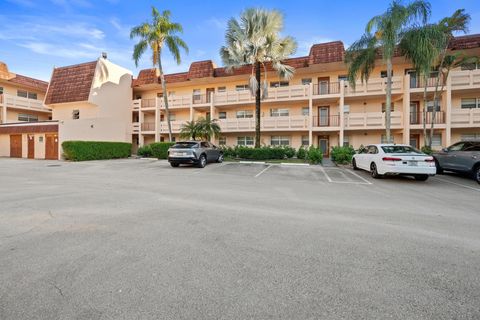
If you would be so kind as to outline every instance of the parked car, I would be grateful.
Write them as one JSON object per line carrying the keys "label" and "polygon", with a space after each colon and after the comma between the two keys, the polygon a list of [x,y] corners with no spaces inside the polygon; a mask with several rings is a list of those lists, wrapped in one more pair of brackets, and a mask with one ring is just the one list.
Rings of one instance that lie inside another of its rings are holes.
{"label": "parked car", "polygon": [[436,172],[434,158],[408,145],[392,144],[376,144],[366,146],[353,156],[352,163],[354,170],[362,169],[370,172],[373,178],[379,178],[385,175],[397,175],[412,176],[417,180],[426,181],[429,176],[434,176]]}
{"label": "parked car", "polygon": [[208,162],[223,162],[223,153],[221,149],[207,141],[185,141],[183,142],[179,142],[173,145],[168,151],[168,160],[172,167],[177,167],[181,164],[192,164],[196,165],[201,168],[205,167]]}
{"label": "parked car", "polygon": [[456,143],[451,146],[433,154],[438,174],[441,174],[445,170],[461,173],[471,174],[474,179],[480,184],[480,141],[464,141]]}

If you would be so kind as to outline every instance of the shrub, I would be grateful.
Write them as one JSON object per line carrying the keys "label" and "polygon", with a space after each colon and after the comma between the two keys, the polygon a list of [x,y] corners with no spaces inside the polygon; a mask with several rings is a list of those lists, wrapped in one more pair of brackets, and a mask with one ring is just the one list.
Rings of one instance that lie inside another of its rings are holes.
{"label": "shrub", "polygon": [[225,158],[236,158],[237,156],[236,148],[229,147],[225,146],[222,146],[221,149]]}
{"label": "shrub", "polygon": [[149,145],[150,149],[151,147],[152,156],[158,159],[167,159],[168,155],[168,149],[176,143],[173,142],[157,142]]}
{"label": "shrub", "polygon": [[284,146],[285,156],[288,158],[293,158],[296,154],[296,150],[293,148],[289,146]]}
{"label": "shrub", "polygon": [[423,146],[421,149],[422,152],[428,155],[432,155],[433,151],[431,147],[427,146]]}
{"label": "shrub", "polygon": [[131,143],[119,142],[86,141],[64,141],[62,145],[64,156],[67,160],[78,161],[98,160],[109,159],[128,158],[131,154]]}
{"label": "shrub", "polygon": [[312,164],[317,164],[321,163],[323,158],[323,154],[320,148],[315,147],[311,145],[307,152],[307,157],[308,161]]}
{"label": "shrub", "polygon": [[344,146],[334,146],[333,148],[332,146],[331,154],[330,154],[333,161],[340,164],[345,164],[350,163],[355,152],[354,148],[351,146],[346,147]]}
{"label": "shrub", "polygon": [[146,146],[139,147],[137,151],[137,155],[143,157],[152,157],[152,150],[150,145],[144,145]]}
{"label": "shrub", "polygon": [[304,146],[303,148],[303,146],[299,148],[297,152],[297,158],[300,159],[304,159],[304,160],[306,159],[307,151]]}
{"label": "shrub", "polygon": [[241,146],[237,146],[236,149],[236,156],[239,158],[251,160],[263,160],[280,159],[284,159],[286,156],[285,148],[281,147],[267,147],[253,148]]}

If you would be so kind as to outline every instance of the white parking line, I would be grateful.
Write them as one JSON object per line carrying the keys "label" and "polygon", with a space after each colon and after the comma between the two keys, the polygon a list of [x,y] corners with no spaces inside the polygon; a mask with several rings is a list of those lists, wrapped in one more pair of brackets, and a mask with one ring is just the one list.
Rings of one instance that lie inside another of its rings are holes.
{"label": "white parking line", "polygon": [[367,180],[356,173],[352,171],[347,169],[346,171],[359,178],[364,181],[365,181],[366,184],[372,185],[373,183]]}
{"label": "white parking line", "polygon": [[323,167],[320,167],[320,169],[323,173],[329,182],[332,182],[332,180],[328,175]]}
{"label": "white parking line", "polygon": [[458,186],[462,187],[476,191],[479,191],[480,193],[480,189],[457,183],[447,180],[436,177],[433,177],[432,179],[448,183]]}
{"label": "white parking line", "polygon": [[271,167],[272,167],[272,165],[268,165],[266,168],[261,171],[256,175],[253,177],[257,178],[258,177],[265,172]]}

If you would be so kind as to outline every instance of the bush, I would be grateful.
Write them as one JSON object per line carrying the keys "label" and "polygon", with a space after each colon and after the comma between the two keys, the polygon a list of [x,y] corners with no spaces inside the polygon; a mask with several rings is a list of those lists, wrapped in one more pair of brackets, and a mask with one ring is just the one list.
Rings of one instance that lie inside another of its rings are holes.
{"label": "bush", "polygon": [[293,158],[296,154],[296,150],[293,148],[289,146],[284,146],[285,156],[288,158]]}
{"label": "bush", "polygon": [[297,157],[298,159],[302,159],[304,160],[306,159],[307,151],[304,146],[303,148],[303,146],[299,148],[297,152]]}
{"label": "bush", "polygon": [[350,163],[355,152],[354,148],[351,146],[346,147],[342,146],[334,146],[333,148],[332,146],[331,154],[330,154],[333,161],[339,164],[346,164]]}
{"label": "bush", "polygon": [[422,152],[428,155],[432,155],[433,151],[431,147],[427,146],[423,146],[421,149]]}
{"label": "bush", "polygon": [[307,157],[308,161],[312,164],[317,164],[321,163],[323,158],[323,154],[320,148],[317,148],[311,145],[307,152]]}
{"label": "bush", "polygon": [[173,142],[157,142],[149,145],[150,149],[151,147],[152,156],[158,159],[167,159],[168,155],[168,149],[176,143]]}
{"label": "bush", "polygon": [[225,159],[226,158],[230,158],[232,159],[237,157],[237,155],[236,146],[235,148],[224,146],[222,146],[221,149],[223,153]]}
{"label": "bush", "polygon": [[152,150],[150,145],[146,145],[146,146],[139,147],[137,151],[137,155],[143,157],[152,157]]}
{"label": "bush", "polygon": [[255,160],[260,160],[285,159],[286,155],[286,151],[284,147],[265,147],[255,148],[240,146],[235,148],[237,157],[242,159]]}
{"label": "bush", "polygon": [[86,141],[64,141],[62,145],[64,156],[67,160],[78,161],[98,160],[109,159],[128,158],[131,154],[131,150],[132,146],[131,143],[117,142]]}

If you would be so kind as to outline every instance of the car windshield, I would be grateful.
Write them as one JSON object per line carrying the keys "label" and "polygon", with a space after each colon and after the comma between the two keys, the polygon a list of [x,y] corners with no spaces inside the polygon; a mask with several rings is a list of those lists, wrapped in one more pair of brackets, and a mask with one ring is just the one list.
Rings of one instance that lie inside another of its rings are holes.
{"label": "car windshield", "polygon": [[390,153],[388,154],[395,153],[412,153],[423,154],[422,152],[416,149],[409,146],[383,146],[381,147],[385,153]]}
{"label": "car windshield", "polygon": [[188,149],[196,147],[199,144],[195,142],[179,142],[172,146],[172,148],[183,149]]}

